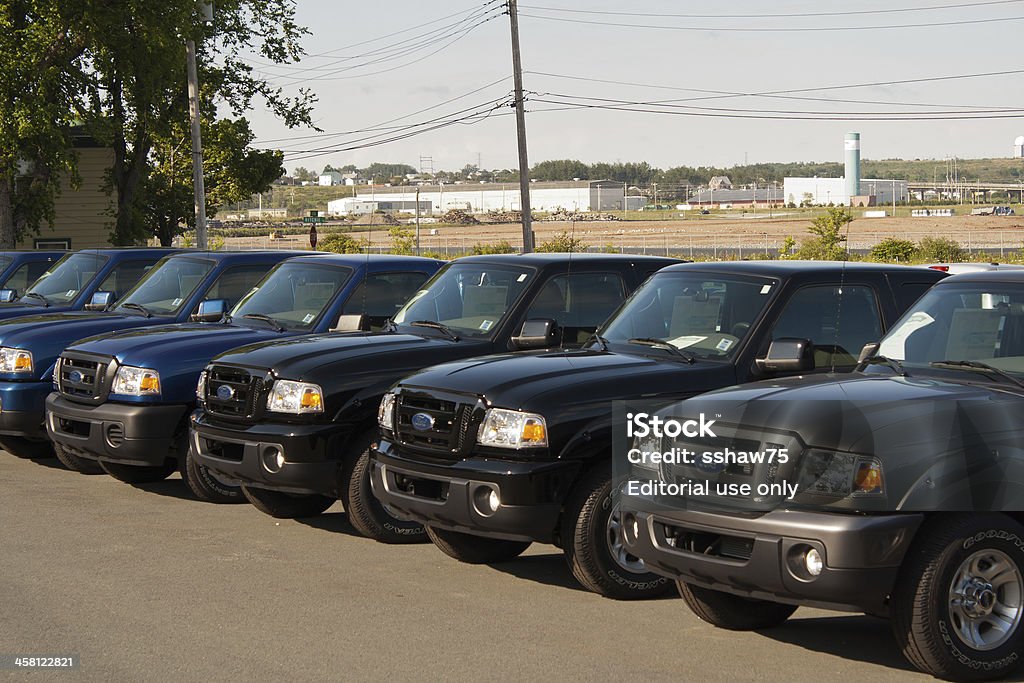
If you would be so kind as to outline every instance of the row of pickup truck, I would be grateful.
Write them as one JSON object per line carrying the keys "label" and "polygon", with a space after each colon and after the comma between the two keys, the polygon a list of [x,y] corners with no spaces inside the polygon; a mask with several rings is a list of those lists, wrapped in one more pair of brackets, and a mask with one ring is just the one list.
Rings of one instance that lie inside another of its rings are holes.
{"label": "row of pickup truck", "polygon": [[[674,587],[700,618],[727,629],[754,629],[780,624],[802,603],[890,616],[896,637],[915,666],[948,679],[980,679],[1005,675],[1019,663],[1024,633],[1024,529],[1018,535],[1023,496],[999,482],[1021,482],[1018,440],[993,443],[995,426],[1011,425],[1024,388],[1024,271],[995,271],[955,276],[930,268],[848,263],[779,261],[685,263],[676,259],[606,254],[477,255],[446,263],[415,257],[272,252],[95,250],[66,255],[20,296],[0,305],[0,446],[18,457],[55,456],[69,469],[137,484],[162,480],[177,471],[196,497],[211,503],[246,503],[279,519],[316,516],[340,500],[357,531],[388,544],[429,541],[456,560],[478,564],[512,560],[536,541],[561,547],[569,570],[585,588],[616,600],[657,597]],[[786,469],[760,463],[699,468],[683,463],[636,471],[626,454],[641,448],[664,451],[667,437],[653,443],[624,432],[618,401],[658,414],[719,414],[712,436],[733,447],[791,442]],[[627,493],[624,479],[679,485],[701,481],[734,485],[729,496]],[[795,495],[766,501],[741,485],[798,482]],[[924,453],[921,440],[871,440],[886,430],[903,435],[939,434]],[[851,395],[868,407],[849,417]],[[942,402],[942,410],[906,410]]]}

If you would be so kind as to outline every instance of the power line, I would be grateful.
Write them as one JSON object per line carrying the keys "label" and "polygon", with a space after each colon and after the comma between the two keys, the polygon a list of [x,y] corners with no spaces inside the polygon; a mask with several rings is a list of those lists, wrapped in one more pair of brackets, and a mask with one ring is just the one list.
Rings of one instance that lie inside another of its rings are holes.
{"label": "power line", "polygon": [[[776,99],[787,99],[803,101],[831,102],[849,104],[871,104],[892,106],[949,107],[975,108],[964,105],[942,104],[933,103],[895,102],[871,100],[813,97],[802,96],[789,93],[809,92],[820,90],[851,89],[866,87],[877,87],[915,82],[972,78],[1024,73],[1024,70],[925,78],[895,81],[795,89],[758,92],[716,90],[612,80],[535,71],[527,71],[528,74],[561,79],[683,92],[701,93],[702,96],[682,99],[674,101],[699,101],[751,97],[760,97]],[[1012,107],[988,107],[992,109],[1016,109]]]}
{"label": "power line", "polygon": [[519,5],[523,8],[564,13],[623,16],[671,18],[714,19],[763,19],[869,15],[968,8],[976,8],[982,6],[1018,4],[1024,0],[987,0],[979,2],[926,6],[867,10],[852,10],[829,12],[730,14],[661,13],[650,13],[626,11],[590,10],[563,8],[535,5]]}
{"label": "power line", "polygon": [[628,24],[521,13],[520,16],[549,21],[590,25],[609,26],[619,28],[634,28],[681,31],[758,33],[821,32],[881,30],[898,29],[925,28],[971,25],[1024,20],[1024,16],[982,19],[957,20],[909,24],[841,27],[830,26],[808,27],[728,27],[680,26],[641,24]]}

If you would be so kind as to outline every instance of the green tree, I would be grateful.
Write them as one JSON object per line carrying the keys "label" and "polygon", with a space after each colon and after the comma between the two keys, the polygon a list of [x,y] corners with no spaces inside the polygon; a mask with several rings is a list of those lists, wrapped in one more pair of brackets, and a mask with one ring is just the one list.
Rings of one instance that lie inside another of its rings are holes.
{"label": "green tree", "polygon": [[473,255],[506,254],[516,253],[516,249],[505,239],[496,243],[492,243],[484,244],[478,243],[473,246],[470,252]]}
{"label": "green tree", "polygon": [[815,260],[847,260],[848,255],[842,245],[846,240],[846,236],[842,234],[842,230],[854,220],[852,215],[842,207],[833,207],[813,220],[807,231],[815,237],[804,240],[798,253],[799,258],[803,258]]}
{"label": "green tree", "polygon": [[921,239],[918,245],[918,255],[922,260],[946,263],[954,263],[966,260],[966,252],[959,242],[948,238],[927,236]]}
{"label": "green tree", "polygon": [[305,182],[316,180],[316,174],[312,171],[304,167],[296,167],[293,172],[293,177],[297,180]]}
{"label": "green tree", "polygon": [[551,240],[546,241],[540,244],[535,250],[539,252],[570,252],[575,253],[585,251],[585,246],[583,240],[575,238],[565,231],[563,231],[554,235]]}
{"label": "green tree", "polygon": [[376,162],[360,170],[359,173],[367,178],[372,179],[376,178],[378,182],[387,181],[396,176],[403,177],[407,174],[411,174],[416,173],[416,169],[408,164],[382,163]]}
{"label": "green tree", "polygon": [[[589,179],[589,169],[582,161],[564,159],[562,160],[549,160],[538,163],[530,170],[530,177],[539,181],[570,181],[576,178]],[[515,177],[518,178],[518,172]]]}
{"label": "green tree", "polygon": [[320,239],[318,243],[318,250],[336,253],[348,254],[353,253],[360,253],[368,246],[368,242],[363,239],[357,239],[348,234],[342,233],[334,233]]}
{"label": "green tree", "polygon": [[875,261],[886,262],[907,262],[911,260],[917,250],[917,246],[913,241],[892,237],[883,240],[876,244],[870,251],[870,258]]}
{"label": "green tree", "polygon": [[416,242],[414,232],[408,228],[400,225],[389,228],[389,236],[391,240],[391,253],[402,255],[411,255],[415,253]]}
{"label": "green tree", "polygon": [[79,0],[54,3],[41,0],[10,0],[0,5],[0,248],[12,248],[26,233],[37,232],[43,223],[53,224],[55,202],[63,176],[76,181],[76,157],[72,149],[72,128],[77,119],[76,111],[85,102],[85,41],[80,29],[87,5]]}

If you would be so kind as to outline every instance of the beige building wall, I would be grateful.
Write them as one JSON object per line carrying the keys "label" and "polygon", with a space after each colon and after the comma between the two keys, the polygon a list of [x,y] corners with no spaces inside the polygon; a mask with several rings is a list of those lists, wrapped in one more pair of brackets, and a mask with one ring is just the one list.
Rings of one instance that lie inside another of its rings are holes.
{"label": "beige building wall", "polygon": [[113,217],[109,212],[112,199],[103,189],[105,171],[112,166],[114,158],[113,150],[105,147],[77,147],[79,157],[78,166],[81,183],[78,189],[72,189],[68,180],[63,180],[61,193],[56,202],[55,221],[52,228],[44,224],[37,235],[29,235],[19,244],[19,248],[29,249],[38,248],[61,248],[66,240],[72,250],[110,246],[109,236]]}

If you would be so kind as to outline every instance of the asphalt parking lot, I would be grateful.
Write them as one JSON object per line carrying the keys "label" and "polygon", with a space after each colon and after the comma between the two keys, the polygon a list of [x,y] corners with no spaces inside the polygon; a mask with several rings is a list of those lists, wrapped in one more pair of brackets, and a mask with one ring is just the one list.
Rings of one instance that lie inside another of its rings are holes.
{"label": "asphalt parking lot", "polygon": [[[78,670],[46,673],[45,678],[73,677],[77,680],[211,680],[284,678],[298,680],[418,680],[449,679],[510,680],[807,680],[925,680],[902,659],[883,620],[802,608],[785,626],[765,633],[729,633],[701,624],[677,598],[618,604],[575,587],[556,548],[537,545],[517,561],[493,567],[460,565],[430,546],[385,546],[355,535],[338,506],[317,520],[275,521],[247,505],[215,506],[193,500],[177,478],[138,489],[104,476],[86,476],[61,469],[56,460],[25,461],[0,452],[0,654],[77,654],[82,660]],[[12,678],[44,673],[4,671]]]}

